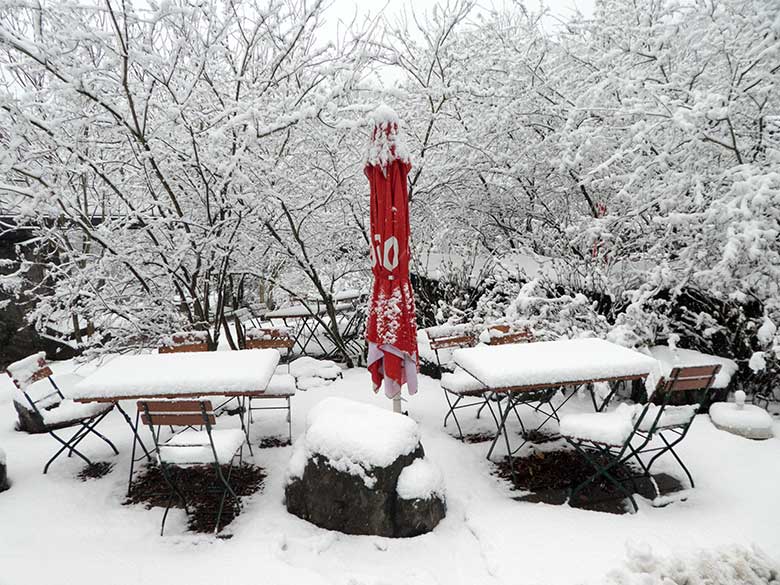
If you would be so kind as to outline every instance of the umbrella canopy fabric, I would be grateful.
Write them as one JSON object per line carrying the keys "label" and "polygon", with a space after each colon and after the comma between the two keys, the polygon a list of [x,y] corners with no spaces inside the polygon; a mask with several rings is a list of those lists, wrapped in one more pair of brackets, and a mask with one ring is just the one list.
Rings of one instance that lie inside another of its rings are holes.
{"label": "umbrella canopy fabric", "polygon": [[366,336],[368,343],[368,366],[376,393],[384,382],[385,394],[392,398],[400,395],[402,385],[406,382],[410,395],[417,391],[417,370],[418,362],[414,298],[409,278],[409,218],[407,176],[411,168],[408,155],[398,135],[398,117],[389,107],[381,106],[373,112],[374,127],[365,169],[370,186],[370,210],[371,256],[374,284],[370,303]]}

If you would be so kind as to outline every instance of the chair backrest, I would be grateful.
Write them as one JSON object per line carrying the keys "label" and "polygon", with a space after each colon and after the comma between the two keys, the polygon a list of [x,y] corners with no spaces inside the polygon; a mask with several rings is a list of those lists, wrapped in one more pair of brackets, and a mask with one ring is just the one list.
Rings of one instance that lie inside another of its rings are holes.
{"label": "chair backrest", "polygon": [[668,378],[661,379],[658,385],[656,392],[665,395],[680,391],[697,390],[710,390],[717,374],[721,368],[720,364],[700,366],[682,367],[673,368]]}
{"label": "chair backrest", "polygon": [[206,332],[184,332],[172,334],[169,338],[162,340],[158,348],[158,353],[198,352],[203,352],[208,351],[207,336]]}
{"label": "chair backrest", "polygon": [[[51,398],[56,395],[60,399],[62,399],[62,395],[59,389],[54,382],[51,377],[53,373],[46,361],[44,352],[40,352],[11,364],[6,368],[6,372],[12,380],[14,384],[24,395],[33,407],[37,409],[37,404],[44,402],[51,403]],[[41,396],[32,397],[28,391],[30,386],[34,383],[48,377],[51,384],[51,392],[48,392]]]}
{"label": "chair backrest", "polygon": [[489,332],[493,331],[498,333],[497,335],[491,334],[488,343],[490,345],[499,345],[521,343],[526,343],[534,341],[534,333],[527,327],[517,331],[512,331],[509,325],[494,325],[487,328]]}
{"label": "chair backrest", "polygon": [[246,349],[262,349],[269,348],[286,349],[290,350],[294,345],[294,339],[286,329],[274,328],[252,328],[246,330],[246,335],[245,345]]}
{"label": "chair backrest", "polygon": [[214,410],[210,400],[166,400],[164,401],[138,401],[137,405],[143,424],[149,426],[195,426],[204,425],[210,428],[216,421]]}
{"label": "chair backrest", "polygon": [[436,357],[439,372],[442,373],[444,368],[441,361],[440,350],[451,349],[466,348],[475,346],[478,341],[477,336],[472,332],[464,331],[452,334],[446,334],[434,337],[431,336],[429,331],[428,334],[431,348],[434,352]]}
{"label": "chair backrest", "polygon": [[477,337],[472,333],[464,333],[455,335],[435,337],[430,339],[430,348],[436,352],[443,349],[453,349],[471,347],[477,344]]}

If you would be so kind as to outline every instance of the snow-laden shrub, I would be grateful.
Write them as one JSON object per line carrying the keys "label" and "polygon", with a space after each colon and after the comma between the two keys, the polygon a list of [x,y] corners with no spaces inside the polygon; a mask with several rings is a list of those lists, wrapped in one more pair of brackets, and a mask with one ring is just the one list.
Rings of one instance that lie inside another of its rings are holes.
{"label": "snow-laden shrub", "polygon": [[670,556],[659,556],[647,545],[628,546],[627,557],[624,567],[613,571],[608,574],[605,581],[606,585],[778,585],[780,581],[780,570],[775,562],[758,549],[738,546],[731,546],[685,554],[677,554]]}
{"label": "snow-laden shrub", "polygon": [[518,328],[530,327],[537,339],[542,341],[553,340],[561,338],[605,337],[610,327],[606,318],[597,311],[598,303],[580,293],[566,294],[558,294],[539,280],[532,280],[521,287],[517,296],[506,312],[506,320]]}

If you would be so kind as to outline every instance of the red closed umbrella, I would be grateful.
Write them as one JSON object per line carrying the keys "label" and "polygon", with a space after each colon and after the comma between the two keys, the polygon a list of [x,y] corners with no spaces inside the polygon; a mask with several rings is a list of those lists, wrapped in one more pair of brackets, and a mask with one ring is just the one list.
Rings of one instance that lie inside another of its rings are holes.
{"label": "red closed umbrella", "polygon": [[366,337],[368,342],[368,367],[376,393],[384,382],[385,393],[388,397],[400,399],[401,386],[406,382],[410,395],[417,391],[417,369],[418,363],[414,298],[409,276],[409,216],[407,176],[411,168],[408,155],[398,136],[398,118],[391,108],[382,105],[373,112],[374,126],[365,170],[370,186],[371,259],[374,282],[369,311]]}

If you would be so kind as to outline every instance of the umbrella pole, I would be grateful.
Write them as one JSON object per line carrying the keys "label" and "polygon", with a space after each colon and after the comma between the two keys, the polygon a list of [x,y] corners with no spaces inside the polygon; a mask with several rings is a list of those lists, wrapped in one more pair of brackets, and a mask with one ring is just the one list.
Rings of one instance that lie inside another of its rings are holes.
{"label": "umbrella pole", "polygon": [[393,412],[398,413],[402,413],[401,397],[401,393],[399,392],[393,399]]}

